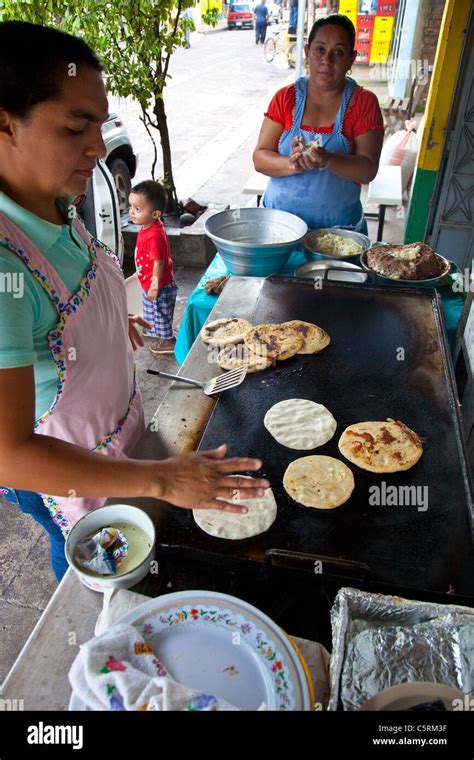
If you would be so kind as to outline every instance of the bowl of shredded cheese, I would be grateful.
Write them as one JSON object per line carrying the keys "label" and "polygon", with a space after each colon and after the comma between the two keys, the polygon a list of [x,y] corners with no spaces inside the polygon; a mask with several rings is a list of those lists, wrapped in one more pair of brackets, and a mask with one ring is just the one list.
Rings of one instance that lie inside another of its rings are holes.
{"label": "bowl of shredded cheese", "polygon": [[307,260],[311,261],[319,259],[334,259],[350,261],[358,259],[363,252],[371,245],[369,238],[361,233],[337,228],[328,228],[309,230],[305,236],[302,242]]}

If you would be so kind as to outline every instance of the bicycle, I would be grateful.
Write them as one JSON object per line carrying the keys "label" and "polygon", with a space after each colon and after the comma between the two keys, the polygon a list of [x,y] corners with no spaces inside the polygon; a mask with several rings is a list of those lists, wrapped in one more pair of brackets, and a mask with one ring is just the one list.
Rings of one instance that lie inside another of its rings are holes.
{"label": "bicycle", "polygon": [[285,31],[281,31],[272,36],[267,39],[264,45],[264,55],[265,59],[268,63],[272,62],[277,54],[283,53],[287,60],[289,68],[294,68],[296,64],[297,38],[295,35],[291,35]]}

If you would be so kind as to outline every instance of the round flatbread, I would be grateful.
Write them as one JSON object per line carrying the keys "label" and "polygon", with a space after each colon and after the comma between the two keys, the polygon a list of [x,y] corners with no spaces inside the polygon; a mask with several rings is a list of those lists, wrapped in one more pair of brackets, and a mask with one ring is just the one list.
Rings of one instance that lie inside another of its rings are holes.
{"label": "round flatbread", "polygon": [[303,338],[303,344],[301,348],[297,353],[300,354],[308,354],[319,353],[330,344],[331,340],[329,335],[321,328],[317,325],[299,320],[293,320],[282,323],[282,327],[288,326]]}
{"label": "round flatbread", "polygon": [[277,442],[289,448],[299,450],[310,450],[323,445],[331,439],[336,431],[337,423],[330,411],[324,406],[309,400],[294,398],[279,402],[271,407],[267,412],[264,418],[264,425]]}
{"label": "round flatbread", "polygon": [[251,351],[244,343],[227,346],[220,351],[217,356],[217,364],[224,370],[231,370],[243,366],[247,366],[247,373],[253,373],[264,370],[272,365],[272,360],[262,356],[258,356]]}
{"label": "round flatbread", "polygon": [[296,354],[301,348],[303,344],[303,338],[292,329],[278,324],[262,324],[254,327],[245,334],[244,341],[246,344],[255,354],[274,360],[282,361]]}
{"label": "round flatbread", "polygon": [[[277,504],[271,488],[265,491],[264,496],[252,499],[235,500],[235,503],[246,505],[249,509],[246,514],[238,514],[209,509],[193,510],[193,516],[198,526],[205,532],[215,537],[233,540],[238,540],[252,537],[260,534],[268,530],[276,519],[277,511]],[[248,476],[240,476],[251,480]]]}
{"label": "round flatbread", "polygon": [[352,471],[341,461],[332,457],[319,455],[314,455],[297,459],[288,466],[283,479],[283,485],[288,494],[296,501],[304,506],[320,509],[332,509],[339,506],[347,501],[351,495],[355,485]]}
{"label": "round flatbread", "polygon": [[241,343],[245,335],[253,325],[246,320],[238,318],[222,318],[205,324],[202,329],[200,334],[203,342],[218,347],[223,347],[227,345]]}
{"label": "round flatbread", "polygon": [[385,421],[373,421],[363,422],[351,425],[344,430],[339,440],[338,447],[343,456],[351,462],[368,471],[378,473],[387,473],[408,470],[419,460],[423,453],[422,438],[415,433],[402,422],[389,419]]}

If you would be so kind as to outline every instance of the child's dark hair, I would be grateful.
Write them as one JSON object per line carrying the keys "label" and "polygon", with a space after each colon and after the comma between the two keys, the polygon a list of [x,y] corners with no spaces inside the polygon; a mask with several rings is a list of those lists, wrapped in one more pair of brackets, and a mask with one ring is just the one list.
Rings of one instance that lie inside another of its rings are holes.
{"label": "child's dark hair", "polygon": [[143,195],[150,205],[152,210],[158,210],[161,212],[165,212],[168,201],[168,195],[166,189],[158,182],[151,180],[147,180],[139,183],[133,187],[132,186],[131,192],[136,194]]}
{"label": "child's dark hair", "polygon": [[87,65],[98,71],[102,71],[101,63],[91,48],[81,39],[53,28],[20,21],[0,22],[0,107],[19,118],[27,118],[32,107],[41,102],[61,98],[61,63],[64,69],[64,76],[68,75],[70,64]]}
{"label": "child's dark hair", "polygon": [[318,30],[325,25],[335,25],[345,29],[348,35],[348,40],[350,45],[351,53],[354,49],[355,43],[355,29],[351,20],[343,14],[335,13],[319,19],[314,23],[311,29],[308,40],[308,46],[310,46],[315,37]]}

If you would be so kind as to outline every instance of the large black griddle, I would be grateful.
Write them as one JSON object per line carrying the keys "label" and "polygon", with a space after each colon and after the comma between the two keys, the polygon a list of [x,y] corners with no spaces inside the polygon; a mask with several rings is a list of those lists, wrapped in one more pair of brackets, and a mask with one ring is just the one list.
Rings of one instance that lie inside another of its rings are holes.
{"label": "large black griddle", "polygon": [[[278,504],[278,518],[270,530],[252,539],[235,542],[211,537],[199,529],[188,511],[176,510],[159,540],[163,549],[182,558],[203,560],[216,566],[249,561],[310,568],[322,556],[322,572],[360,581],[366,586],[454,594],[474,598],[474,557],[471,536],[473,509],[472,492],[439,300],[435,291],[324,282],[321,290],[307,282],[273,275],[264,282],[252,317],[253,324],[301,319],[319,324],[331,335],[331,345],[319,355],[296,356],[262,373],[250,374],[242,385],[219,398],[200,443],[201,451],[228,442],[230,456],[255,456],[264,460],[263,475],[270,479]],[[364,420],[383,420],[389,417],[401,420],[426,439],[423,457],[410,471],[377,476],[349,464],[355,476],[356,488],[347,504],[328,512],[299,507],[284,491],[281,480],[288,463],[301,456],[321,453],[343,459],[336,444],[345,426]],[[296,452],[277,444],[263,426],[263,416],[274,403],[292,397],[310,399],[327,406],[339,423],[334,439],[316,451]],[[369,506],[369,487],[382,484],[428,487],[428,511],[418,511],[417,506]]]}

